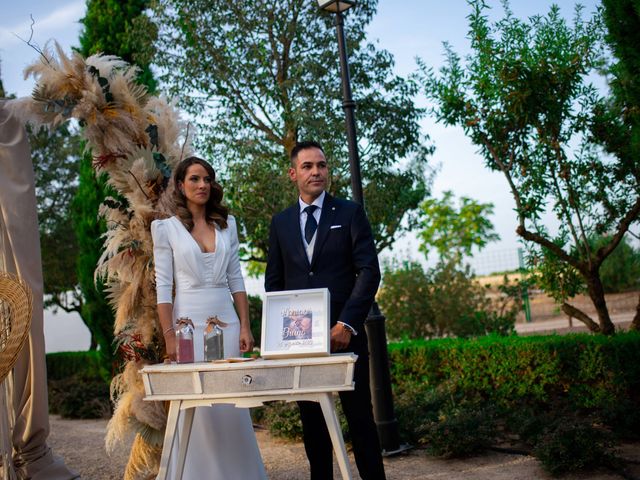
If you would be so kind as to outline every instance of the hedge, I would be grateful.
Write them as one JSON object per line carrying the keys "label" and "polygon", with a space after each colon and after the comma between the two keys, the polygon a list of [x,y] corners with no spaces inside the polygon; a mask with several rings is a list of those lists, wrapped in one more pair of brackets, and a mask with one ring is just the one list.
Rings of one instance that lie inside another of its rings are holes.
{"label": "hedge", "polygon": [[640,332],[629,332],[608,336],[584,334],[519,337],[488,336],[471,340],[449,339],[410,341],[388,345],[397,416],[403,440],[423,445],[434,455],[445,457],[469,455],[497,445],[509,444],[536,456],[548,472],[557,475],[571,471],[604,467],[616,470],[621,463],[615,456],[614,445],[621,439],[637,440],[640,433]]}
{"label": "hedge", "polygon": [[62,380],[77,375],[87,378],[103,378],[106,382],[110,381],[110,376],[101,365],[101,361],[100,352],[95,350],[91,351],[81,351],[59,352],[46,354],[47,376],[48,380]]}
{"label": "hedge", "polygon": [[576,409],[611,409],[622,401],[637,401],[640,393],[640,332],[630,332],[609,336],[583,334],[517,337],[486,336],[471,340],[445,339],[426,341],[409,341],[389,345],[389,356],[393,384],[400,386],[406,382],[435,387],[447,382],[449,388],[471,397],[490,400],[497,406],[509,408],[525,402],[547,403],[561,401]]}

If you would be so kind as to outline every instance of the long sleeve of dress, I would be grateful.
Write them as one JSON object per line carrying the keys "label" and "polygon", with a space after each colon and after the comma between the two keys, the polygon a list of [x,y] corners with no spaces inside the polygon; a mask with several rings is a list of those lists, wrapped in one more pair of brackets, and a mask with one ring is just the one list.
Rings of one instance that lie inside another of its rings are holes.
{"label": "long sleeve of dress", "polygon": [[246,291],[240,265],[238,249],[239,249],[239,242],[236,222],[234,216],[228,216],[228,226],[230,237],[230,255],[227,270],[227,280],[229,289],[232,294],[237,292]]}
{"label": "long sleeve of dress", "polygon": [[151,228],[153,243],[157,298],[157,303],[172,303],[173,277],[173,256],[167,233],[166,226],[162,220],[152,221]]}

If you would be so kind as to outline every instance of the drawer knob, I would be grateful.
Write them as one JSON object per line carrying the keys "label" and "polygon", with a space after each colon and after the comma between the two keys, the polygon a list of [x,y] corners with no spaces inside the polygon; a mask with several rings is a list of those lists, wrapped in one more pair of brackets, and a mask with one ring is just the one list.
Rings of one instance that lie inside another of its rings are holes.
{"label": "drawer knob", "polygon": [[244,375],[242,379],[243,386],[244,385],[249,385],[251,384],[253,380],[251,376],[252,375]]}

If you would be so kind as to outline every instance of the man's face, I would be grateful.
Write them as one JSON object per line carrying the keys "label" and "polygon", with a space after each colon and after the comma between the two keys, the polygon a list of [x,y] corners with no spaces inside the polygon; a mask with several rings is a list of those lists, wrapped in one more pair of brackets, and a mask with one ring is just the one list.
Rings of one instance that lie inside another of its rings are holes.
{"label": "man's face", "polygon": [[295,167],[289,169],[289,178],[296,183],[300,196],[304,202],[310,204],[326,189],[328,174],[327,162],[323,153],[319,148],[307,148],[299,152],[295,163]]}
{"label": "man's face", "polygon": [[312,324],[312,320],[311,318],[307,316],[303,316],[300,323],[300,326],[303,331],[308,332],[311,328]]}

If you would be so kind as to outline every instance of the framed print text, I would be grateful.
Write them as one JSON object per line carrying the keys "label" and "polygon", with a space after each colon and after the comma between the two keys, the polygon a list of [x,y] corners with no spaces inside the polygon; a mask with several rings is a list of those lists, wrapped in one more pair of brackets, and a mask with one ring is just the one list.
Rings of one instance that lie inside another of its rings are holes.
{"label": "framed print text", "polygon": [[264,297],[262,323],[261,346],[261,356],[265,358],[277,358],[323,356],[330,354],[330,295],[327,288],[319,289],[294,290],[274,292],[267,292]]}

